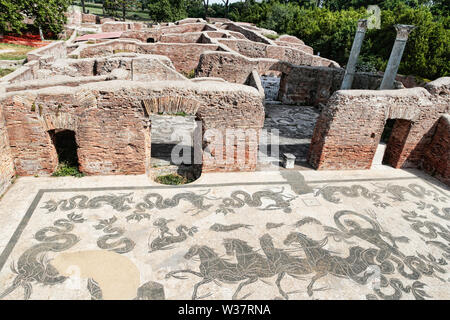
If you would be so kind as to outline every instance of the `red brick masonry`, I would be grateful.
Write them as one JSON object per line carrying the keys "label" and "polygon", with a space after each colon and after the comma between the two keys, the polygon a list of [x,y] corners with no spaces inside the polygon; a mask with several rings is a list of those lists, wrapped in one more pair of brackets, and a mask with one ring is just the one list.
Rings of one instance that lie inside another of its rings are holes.
{"label": "red brick masonry", "polygon": [[[88,174],[141,174],[149,171],[150,165],[151,143],[149,114],[162,112],[173,114],[183,111],[197,116],[202,122],[204,132],[209,129],[217,129],[224,132],[228,129],[253,129],[257,131],[262,128],[264,120],[264,110],[258,90],[248,86],[211,81],[194,82],[184,81],[139,82],[135,81],[113,81],[82,85],[78,87],[53,87],[31,91],[19,91],[6,94],[0,104],[3,107],[12,155],[17,175],[51,174],[58,164],[56,151],[48,132],[57,128],[75,131],[81,172]],[[217,156],[204,152],[203,157],[203,171],[250,171],[256,168],[258,141],[244,136],[249,142],[246,147],[244,164],[231,160],[223,162]],[[231,157],[235,157],[237,150],[231,152]],[[220,151],[216,145],[214,149],[216,154]],[[4,126],[0,123],[0,134]],[[204,148],[208,147],[208,142],[204,142]],[[0,141],[5,141],[5,134]],[[5,159],[6,167],[9,159]],[[7,145],[1,147],[8,149]]]}
{"label": "red brick masonry", "polygon": [[[448,181],[449,176],[448,163],[448,127],[443,124],[437,125],[440,117],[450,112],[450,77],[439,79],[428,84],[425,89],[421,88],[376,91],[372,90],[345,90],[335,92],[328,102],[321,114],[316,125],[310,148],[309,161],[316,169],[367,169],[371,167],[372,161],[387,119],[398,119],[393,129],[385,156],[389,164],[396,168],[425,168],[432,166],[426,171],[433,172],[444,181]],[[430,154],[428,150],[436,148],[436,144],[440,144],[441,153]],[[447,161],[446,166],[440,163]]]}

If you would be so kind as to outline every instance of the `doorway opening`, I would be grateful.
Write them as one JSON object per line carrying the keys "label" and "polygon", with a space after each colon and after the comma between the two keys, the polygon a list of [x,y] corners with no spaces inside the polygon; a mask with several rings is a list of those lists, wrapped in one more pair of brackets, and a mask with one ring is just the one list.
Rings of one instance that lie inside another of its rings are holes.
{"label": "doorway opening", "polygon": [[182,113],[174,114],[165,114],[151,115],[151,160],[150,162],[152,175],[155,181],[162,184],[186,184],[195,181],[201,176],[202,168],[201,164],[194,164],[194,138],[197,125],[195,116]]}
{"label": "doorway opening", "polygon": [[52,174],[55,176],[81,176],[79,169],[79,164],[78,153],[77,151],[78,147],[75,136],[75,132],[70,130],[56,130],[58,129],[48,131],[56,151],[58,158],[58,166],[57,170]]}
{"label": "doorway opening", "polygon": [[279,103],[278,99],[281,81],[281,72],[276,71],[272,71],[265,74],[261,75],[261,83],[264,89],[266,103]]}
{"label": "doorway opening", "polygon": [[383,132],[372,163],[372,167],[374,166],[387,165],[395,168],[399,168],[399,163],[403,149],[411,127],[412,122],[410,120],[400,119],[388,119],[385,124]]}

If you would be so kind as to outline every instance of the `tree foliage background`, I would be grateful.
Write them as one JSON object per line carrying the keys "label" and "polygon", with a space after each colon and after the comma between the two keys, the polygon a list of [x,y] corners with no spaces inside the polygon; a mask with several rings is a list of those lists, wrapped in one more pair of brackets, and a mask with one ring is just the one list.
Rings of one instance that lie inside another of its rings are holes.
{"label": "tree foliage background", "polygon": [[[281,34],[295,35],[314,48],[316,54],[332,59],[344,66],[347,62],[356,30],[358,20],[367,17],[366,7],[370,5],[378,5],[381,9],[381,29],[368,30],[360,56],[359,69],[369,71],[383,71],[386,67],[396,34],[393,24],[411,24],[417,27],[410,35],[399,71],[403,74],[411,74],[430,79],[450,75],[450,1],[446,0],[264,0],[260,2],[253,0],[244,0],[230,4],[227,9],[223,4],[210,4],[207,8],[207,16],[216,17],[227,17],[235,21],[251,22],[258,26],[274,30]],[[184,1],[184,10],[175,10],[178,14],[171,14],[172,2],[178,2],[178,7],[183,6],[183,0],[145,0],[151,3],[156,16],[157,8],[165,13],[159,15],[158,21],[173,21],[186,17],[205,17],[204,0],[196,0]]]}
{"label": "tree foliage background", "polygon": [[44,32],[51,32],[55,34],[60,33],[66,20],[65,13],[72,1],[70,0],[0,0],[0,32],[6,32],[10,31],[15,32],[20,32],[25,28],[24,19],[26,17],[34,19],[34,25],[37,27],[41,27]]}
{"label": "tree foliage background", "polygon": [[[401,74],[410,74],[429,79],[450,75],[450,0],[265,0],[259,1],[247,0],[231,3],[226,0],[216,3],[205,0],[85,0],[85,4],[94,2],[103,7],[105,14],[123,18],[128,11],[145,12],[151,20],[159,22],[175,21],[188,17],[227,17],[235,21],[251,22],[258,26],[274,30],[281,34],[295,35],[314,48],[316,54],[332,59],[345,66],[350,52],[356,29],[358,19],[367,17],[366,9],[368,5],[377,4],[381,9],[381,29],[368,30],[360,56],[359,69],[369,71],[384,71],[396,36],[394,24],[411,24],[417,27],[410,35],[399,70]],[[40,26],[46,31],[59,32],[65,20],[64,13],[72,0],[0,0],[0,32],[11,31],[20,31],[23,27],[23,15],[34,18],[36,26]]]}
{"label": "tree foliage background", "polygon": [[261,3],[251,0],[245,2],[233,4],[230,10],[230,19],[254,23],[258,26],[274,30],[281,34],[290,34],[296,36],[312,47],[323,56],[335,60],[344,66],[347,62],[356,30],[358,19],[367,17],[366,9],[368,5],[375,4],[381,8],[381,28],[367,31],[360,57],[360,67],[365,70],[372,71],[384,71],[396,36],[394,24],[411,24],[417,27],[410,35],[405,50],[399,72],[403,74],[410,74],[429,79],[450,75],[450,1],[441,0],[386,0],[382,1],[372,0],[266,0]]}

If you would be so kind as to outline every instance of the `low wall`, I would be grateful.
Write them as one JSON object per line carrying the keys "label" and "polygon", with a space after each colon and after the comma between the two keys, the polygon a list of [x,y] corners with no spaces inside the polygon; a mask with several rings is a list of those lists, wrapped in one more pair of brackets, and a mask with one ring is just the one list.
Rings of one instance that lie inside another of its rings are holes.
{"label": "low wall", "polygon": [[11,183],[15,175],[15,173],[13,161],[8,134],[6,129],[6,125],[2,109],[0,106],[0,196],[3,194]]}
{"label": "low wall", "polygon": [[9,83],[17,83],[23,81],[31,80],[35,78],[36,73],[39,68],[39,61],[34,61],[27,63],[4,77],[0,78],[0,82],[8,84]]}
{"label": "low wall", "polygon": [[[382,134],[387,119],[397,119],[388,143],[384,159],[395,168],[422,168],[425,151],[431,142],[438,120],[442,115],[449,112],[450,104],[447,97],[433,94],[422,88],[414,88],[411,89],[369,91],[365,90],[342,90],[335,92],[322,111],[316,124],[309,152],[309,161],[314,168],[331,170],[344,169],[369,169]],[[446,85],[450,84],[450,78],[446,79]]]}
{"label": "low wall", "polygon": [[35,50],[30,51],[27,55],[27,59],[29,62],[34,60],[38,60],[43,56],[51,56],[55,59],[62,58],[66,58],[67,54],[66,46],[64,41],[56,41],[44,47],[39,48]]}
{"label": "low wall", "polygon": [[[139,55],[126,53],[123,53],[105,57],[78,59],[60,59],[53,63],[46,66],[38,71],[38,75],[42,78],[50,78],[56,76],[86,77],[108,75],[117,75],[123,80],[151,81],[156,80],[182,80],[186,78],[178,73],[168,57],[157,55]],[[121,70],[119,75],[118,70]]]}
{"label": "low wall", "polygon": [[82,13],[81,16],[82,23],[88,23],[95,24],[99,22],[100,22],[100,20],[98,16],[94,14],[90,14]]}
{"label": "low wall", "polygon": [[103,32],[115,32],[124,31],[135,30],[139,30],[143,29],[144,25],[142,23],[136,22],[119,22],[113,21],[115,22],[104,22],[101,26],[102,33]]}
{"label": "low wall", "polygon": [[235,23],[225,23],[224,26],[225,29],[228,30],[241,33],[242,34],[249,40],[251,41],[258,42],[266,44],[274,44],[274,42],[255,31],[242,26]]}

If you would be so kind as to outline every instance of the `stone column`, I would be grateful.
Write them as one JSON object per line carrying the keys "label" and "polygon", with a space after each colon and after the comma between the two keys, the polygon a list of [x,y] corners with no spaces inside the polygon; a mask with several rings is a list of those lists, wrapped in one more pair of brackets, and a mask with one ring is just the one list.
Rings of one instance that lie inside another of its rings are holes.
{"label": "stone column", "polygon": [[408,37],[410,33],[416,26],[410,25],[396,24],[395,27],[397,32],[397,36],[389,59],[380,88],[382,90],[392,89],[394,82],[402,57],[406,44]]}
{"label": "stone column", "polygon": [[358,25],[354,40],[352,47],[347,65],[346,70],[343,81],[341,86],[341,90],[351,89],[357,63],[361,48],[365,35],[367,28],[368,22],[365,18],[358,21]]}

